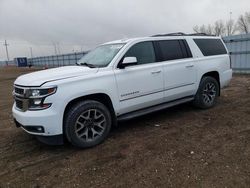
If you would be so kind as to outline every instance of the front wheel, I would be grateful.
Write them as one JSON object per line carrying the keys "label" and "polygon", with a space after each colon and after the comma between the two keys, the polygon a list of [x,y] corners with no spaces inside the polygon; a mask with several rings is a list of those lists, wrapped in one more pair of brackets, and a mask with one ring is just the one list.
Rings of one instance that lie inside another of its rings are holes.
{"label": "front wheel", "polygon": [[205,109],[213,107],[216,103],[217,99],[219,95],[220,88],[218,83],[217,80],[212,77],[206,76],[208,77],[203,77],[201,81],[197,92],[195,96],[194,103],[195,106],[200,108]]}
{"label": "front wheel", "polygon": [[86,100],[78,103],[71,108],[67,113],[65,118],[65,132],[68,139],[75,146],[83,148],[92,147],[99,144],[105,140],[110,131],[111,125],[111,116],[109,111],[106,106],[101,103],[97,101],[90,100]]}

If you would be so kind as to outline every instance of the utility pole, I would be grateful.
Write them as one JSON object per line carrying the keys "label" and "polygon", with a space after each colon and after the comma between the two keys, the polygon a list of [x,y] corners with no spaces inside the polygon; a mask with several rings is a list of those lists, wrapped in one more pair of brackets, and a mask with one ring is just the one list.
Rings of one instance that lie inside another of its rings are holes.
{"label": "utility pole", "polygon": [[9,58],[8,47],[9,43],[8,45],[6,39],[4,45],[6,49],[7,60],[6,64],[8,67]]}
{"label": "utility pole", "polygon": [[59,42],[55,44],[57,45],[57,51],[60,56],[61,53],[60,46]]}
{"label": "utility pole", "polygon": [[31,58],[33,58],[33,51],[31,46],[30,49]]}
{"label": "utility pole", "polygon": [[55,55],[57,55],[57,48],[56,43],[52,42],[53,48],[54,46]]}
{"label": "utility pole", "polygon": [[30,53],[31,57],[29,63],[28,67],[29,66],[30,68],[33,64],[33,51],[31,46],[30,48]]}

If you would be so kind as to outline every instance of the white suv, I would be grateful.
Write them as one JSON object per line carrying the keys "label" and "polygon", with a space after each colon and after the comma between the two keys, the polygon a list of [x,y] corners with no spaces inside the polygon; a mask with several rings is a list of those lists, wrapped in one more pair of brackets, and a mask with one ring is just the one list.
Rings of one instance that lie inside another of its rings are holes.
{"label": "white suv", "polygon": [[192,101],[195,106],[205,109],[214,106],[222,88],[228,85],[232,77],[232,72],[229,55],[223,42],[220,37],[189,35],[171,34],[169,35],[157,35],[148,37],[114,41],[101,45],[81,58],[76,66],[69,66],[40,71],[24,75],[17,78],[14,84],[14,90],[15,102],[13,106],[13,115],[17,126],[22,128],[42,141],[49,144],[62,144],[64,137],[74,145],[84,148],[94,146],[105,140],[112,126],[115,126],[118,120],[125,120],[186,102]]}

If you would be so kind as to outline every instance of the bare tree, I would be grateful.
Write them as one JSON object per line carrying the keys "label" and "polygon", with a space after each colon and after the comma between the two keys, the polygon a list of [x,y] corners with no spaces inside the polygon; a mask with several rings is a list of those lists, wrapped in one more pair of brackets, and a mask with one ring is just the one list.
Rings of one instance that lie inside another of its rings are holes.
{"label": "bare tree", "polygon": [[213,35],[214,33],[214,27],[213,26],[209,24],[206,29],[206,33],[210,35]]}
{"label": "bare tree", "polygon": [[213,35],[213,26],[210,25],[210,24],[207,26],[204,25],[200,26],[200,27],[196,25],[193,29],[194,32],[197,33],[204,33],[209,35]]}
{"label": "bare tree", "polygon": [[200,33],[206,33],[206,26],[203,24],[200,28]]}
{"label": "bare tree", "polygon": [[235,20],[230,19],[230,20],[226,22],[226,26],[225,27],[227,36],[229,36],[235,34],[236,30],[237,32],[237,27],[234,21]]}
{"label": "bare tree", "polygon": [[243,33],[249,33],[250,21],[250,13],[245,13],[245,15],[240,15],[237,24],[238,22],[238,30]]}
{"label": "bare tree", "polygon": [[250,26],[250,12],[246,12],[245,15],[247,21]]}
{"label": "bare tree", "polygon": [[193,28],[194,32],[199,33],[205,33],[209,35],[215,35],[219,36],[221,35],[225,35],[226,28],[224,22],[221,20],[219,20],[215,22],[214,25],[208,24],[207,26],[203,25],[199,27],[200,26],[196,26]]}
{"label": "bare tree", "polygon": [[199,26],[196,25],[193,29],[195,33],[206,33],[206,26],[205,25]]}
{"label": "bare tree", "polygon": [[197,25],[193,27],[193,31],[196,33],[200,33],[199,26]]}
{"label": "bare tree", "polygon": [[214,25],[214,34],[217,36],[221,36],[225,35],[225,31],[226,31],[225,25],[222,20],[217,20]]}
{"label": "bare tree", "polygon": [[201,26],[195,25],[197,26],[193,27],[194,32],[199,33],[206,33],[206,34],[219,36],[232,35],[236,33],[250,33],[250,12],[243,13],[245,14],[240,15],[236,23],[233,19],[231,19],[226,22],[225,22],[222,20],[217,20],[214,24],[210,25],[204,25],[204,24]]}

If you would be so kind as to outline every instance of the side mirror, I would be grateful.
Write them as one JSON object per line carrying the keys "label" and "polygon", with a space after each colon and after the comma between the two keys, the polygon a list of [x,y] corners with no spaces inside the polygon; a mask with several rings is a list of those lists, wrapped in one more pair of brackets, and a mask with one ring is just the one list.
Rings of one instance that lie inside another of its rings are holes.
{"label": "side mirror", "polygon": [[136,65],[137,63],[137,58],[135,57],[125,57],[120,65],[120,68],[125,68],[127,66]]}

